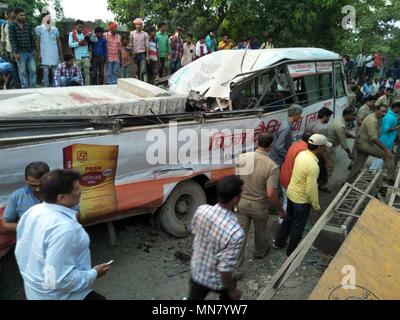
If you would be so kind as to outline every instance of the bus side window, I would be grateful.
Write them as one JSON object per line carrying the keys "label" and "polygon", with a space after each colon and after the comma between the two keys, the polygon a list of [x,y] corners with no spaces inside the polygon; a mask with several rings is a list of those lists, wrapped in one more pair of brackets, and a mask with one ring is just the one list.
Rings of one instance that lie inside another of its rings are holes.
{"label": "bus side window", "polygon": [[340,63],[335,63],[335,72],[336,92],[336,98],[340,98],[345,96],[346,95],[345,84],[345,78],[343,73],[342,68]]}
{"label": "bus side window", "polygon": [[305,106],[314,103],[319,100],[319,92],[317,76],[315,75],[309,75],[302,77],[293,79],[296,93],[297,97],[298,97],[299,103]]}
{"label": "bus side window", "polygon": [[288,104],[287,99],[290,95],[290,91],[288,83],[287,78],[284,72],[281,72],[277,69],[262,75],[257,78],[258,84],[258,92],[257,97],[259,101],[259,105],[266,111],[276,111],[280,110],[285,109],[287,104]]}
{"label": "bus side window", "polygon": [[235,90],[231,93],[231,98],[234,110],[241,110],[251,108],[251,104],[255,104],[256,96],[256,83],[254,79],[251,79],[253,80],[247,82],[240,87]]}
{"label": "bus side window", "polygon": [[320,98],[321,100],[325,100],[333,98],[333,88],[332,73],[325,73],[323,74],[319,74],[318,76],[319,80],[320,94]]}

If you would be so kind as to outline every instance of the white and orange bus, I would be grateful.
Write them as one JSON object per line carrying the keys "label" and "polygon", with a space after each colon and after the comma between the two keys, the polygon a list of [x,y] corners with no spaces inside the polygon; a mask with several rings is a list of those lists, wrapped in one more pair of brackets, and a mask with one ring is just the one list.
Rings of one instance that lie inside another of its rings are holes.
{"label": "white and orange bus", "polygon": [[[183,68],[170,78],[168,91],[133,80],[121,80],[117,86],[104,86],[5,91],[0,94],[0,219],[11,193],[24,184],[24,170],[27,164],[36,161],[46,161],[52,169],[65,167],[64,149],[73,145],[119,146],[118,163],[115,176],[116,210],[100,214],[86,213],[81,220],[84,225],[90,225],[117,220],[141,214],[157,214],[164,230],[175,237],[185,237],[188,233],[188,226],[197,207],[207,201],[205,189],[213,185],[223,177],[234,173],[234,164],[223,161],[213,164],[205,162],[191,163],[168,162],[164,163],[152,163],[148,161],[148,153],[154,144],[154,139],[149,139],[149,131],[163,133],[169,137],[172,123],[178,134],[188,129],[201,137],[205,128],[214,133],[207,142],[193,146],[196,151],[224,150],[233,145],[241,145],[244,151],[254,148],[254,144],[245,145],[244,136],[225,135],[226,130],[252,130],[256,133],[263,131],[276,131],[287,116],[286,110],[293,103],[301,104],[304,108],[303,118],[295,125],[296,135],[300,135],[308,123],[317,120],[317,113],[323,107],[331,108],[337,117],[348,104],[347,90],[341,57],[335,53],[321,49],[309,48],[291,48],[266,50],[225,50],[202,58]],[[161,151],[167,159],[178,153],[180,148],[189,142],[180,140],[169,144]],[[14,237],[4,234],[0,226],[0,249],[3,253],[14,241]]]}

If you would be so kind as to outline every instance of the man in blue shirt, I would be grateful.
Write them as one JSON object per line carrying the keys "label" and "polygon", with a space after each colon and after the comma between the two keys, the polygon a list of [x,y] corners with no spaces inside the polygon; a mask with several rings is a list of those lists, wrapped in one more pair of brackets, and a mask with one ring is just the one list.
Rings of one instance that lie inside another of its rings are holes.
{"label": "man in blue shirt", "polygon": [[[400,101],[396,101],[388,112],[384,117],[381,124],[380,129],[380,135],[379,139],[381,142],[388,150],[393,151],[398,134],[398,130],[400,129],[398,115],[400,111]],[[370,172],[376,172],[383,168],[385,162],[381,159],[375,159],[373,163],[370,168]]]}
{"label": "man in blue shirt", "polygon": [[18,222],[28,209],[42,202],[39,196],[39,190],[41,179],[44,175],[50,171],[49,166],[43,162],[36,162],[28,165],[25,170],[25,174],[26,186],[14,192],[10,197],[3,216],[3,229],[11,233],[15,233],[16,231]]}
{"label": "man in blue shirt", "polygon": [[398,115],[400,111],[400,101],[396,101],[392,106],[388,113],[385,116],[382,121],[381,128],[381,132],[380,139],[384,146],[390,150],[394,149],[395,142],[398,135],[399,125]]}
{"label": "man in blue shirt", "polygon": [[96,43],[92,43],[92,85],[104,85],[104,71],[107,58],[107,42],[104,36],[104,30],[100,27],[96,27],[95,32],[98,40]]}
{"label": "man in blue shirt", "polygon": [[110,268],[110,263],[91,267],[91,259],[89,247],[90,243],[89,236],[77,219],[78,214],[73,208],[79,204],[81,193],[79,180],[80,176],[79,172],[59,170],[55,170],[43,177],[40,186],[40,195],[44,202],[33,207],[22,217],[17,229],[17,243],[15,254],[20,271],[24,281],[25,293],[28,300],[105,300],[105,298],[91,290],[95,280],[105,275]]}

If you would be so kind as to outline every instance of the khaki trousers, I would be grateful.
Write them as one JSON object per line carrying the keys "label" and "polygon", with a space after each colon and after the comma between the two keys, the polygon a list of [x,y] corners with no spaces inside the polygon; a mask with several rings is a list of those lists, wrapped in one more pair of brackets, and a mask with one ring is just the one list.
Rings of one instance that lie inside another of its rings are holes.
{"label": "khaki trousers", "polygon": [[236,271],[243,272],[243,268],[245,256],[245,251],[247,240],[252,220],[254,221],[255,229],[255,239],[254,256],[261,258],[267,254],[271,247],[269,240],[267,229],[269,217],[268,206],[264,203],[261,204],[257,202],[248,200],[242,199],[239,204],[238,209],[238,218],[239,222],[245,233],[245,239],[240,253]]}
{"label": "khaki trousers", "polygon": [[90,86],[91,84],[91,76],[90,72],[91,60],[88,58],[84,58],[86,59],[76,60],[76,65],[79,67],[84,78],[84,82],[86,86]]}
{"label": "khaki trousers", "polygon": [[387,158],[385,154],[382,149],[375,145],[365,144],[361,144],[356,141],[356,148],[357,154],[354,165],[347,179],[347,182],[352,184],[356,179],[364,167],[367,160],[369,156],[372,156],[384,160],[384,164],[387,171],[387,178],[391,180],[395,180],[395,166],[394,155],[392,154]]}

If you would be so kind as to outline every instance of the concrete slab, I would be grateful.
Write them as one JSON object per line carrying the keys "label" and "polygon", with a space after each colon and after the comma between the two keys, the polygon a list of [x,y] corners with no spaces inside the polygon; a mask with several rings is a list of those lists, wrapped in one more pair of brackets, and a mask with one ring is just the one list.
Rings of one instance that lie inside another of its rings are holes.
{"label": "concrete slab", "polygon": [[134,90],[140,91],[140,86],[136,86],[137,89],[133,90],[133,86],[128,80],[125,87],[120,88],[116,85],[106,86],[73,87],[63,88],[51,88],[33,89],[0,91],[0,101],[1,117],[10,117],[44,115],[101,115],[120,114],[143,115],[160,114],[183,113],[186,107],[186,97],[179,95],[171,95],[166,91],[150,85],[146,86],[142,94],[152,97],[141,97],[133,93]]}

